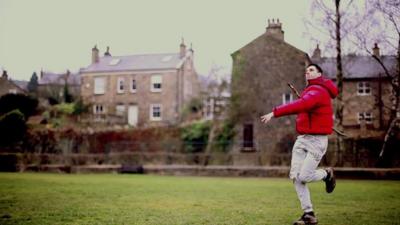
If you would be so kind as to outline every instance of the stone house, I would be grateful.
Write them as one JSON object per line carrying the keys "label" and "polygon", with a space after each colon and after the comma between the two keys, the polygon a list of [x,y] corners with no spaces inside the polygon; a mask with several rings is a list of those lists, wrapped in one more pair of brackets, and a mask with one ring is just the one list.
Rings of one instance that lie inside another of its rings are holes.
{"label": "stone house", "polygon": [[235,130],[235,137],[233,149],[234,152],[246,151],[269,152],[289,152],[291,149],[296,137],[295,124],[295,116],[284,117],[272,120],[268,125],[262,124],[260,120],[261,116],[271,111],[273,107],[284,103],[292,101],[296,98],[286,83],[292,83],[300,92],[305,86],[304,70],[309,61],[308,55],[304,52],[284,41],[284,32],[282,29],[282,23],[277,20],[268,20],[268,24],[266,28],[266,32],[232,54],[233,63],[231,89],[232,94],[231,99],[231,103],[230,118],[236,123]]}
{"label": "stone house", "polygon": [[6,69],[5,71],[4,69],[0,78],[0,97],[7,94],[27,94],[27,91],[17,85],[16,83],[9,79]]}
{"label": "stone house", "polygon": [[[342,56],[344,77],[343,82],[343,99],[344,103],[343,116],[343,127],[346,133],[349,137],[358,138],[376,137],[381,135],[383,128],[387,127],[390,113],[390,102],[392,91],[392,86],[389,79],[385,74],[383,69],[379,63],[371,56],[353,55]],[[336,58],[332,57],[321,57],[321,51],[317,45],[312,56],[312,61],[320,65],[324,71],[325,75],[334,80],[336,79]],[[380,55],[380,49],[376,43],[372,50],[373,54],[380,58],[385,66],[390,70],[395,70],[396,66],[396,56]]]}
{"label": "stone house", "polygon": [[96,46],[92,50],[92,63],[87,67],[80,70],[81,78],[81,96],[84,102],[91,105],[91,111],[96,121],[110,123],[117,123],[128,124],[132,126],[153,126],[177,124],[181,121],[181,115],[185,105],[189,103],[192,98],[198,97],[200,89],[198,78],[193,62],[194,52],[192,48],[188,49],[182,40],[178,53],[152,54],[117,56],[111,56],[108,47],[103,57],[99,57],[99,51]]}
{"label": "stone house", "polygon": [[63,99],[65,85],[68,85],[68,90],[74,99],[78,98],[80,95],[80,81],[81,81],[79,73],[72,73],[68,70],[64,73],[57,73],[46,71],[40,70],[40,77],[38,83],[38,93],[40,97],[48,98],[52,98],[56,100],[61,102]]}

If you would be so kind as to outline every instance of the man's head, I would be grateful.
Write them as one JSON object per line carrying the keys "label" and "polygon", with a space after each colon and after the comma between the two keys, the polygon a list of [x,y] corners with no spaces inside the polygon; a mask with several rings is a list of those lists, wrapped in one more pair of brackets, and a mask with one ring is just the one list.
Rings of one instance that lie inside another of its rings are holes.
{"label": "man's head", "polygon": [[323,71],[322,70],[317,64],[309,64],[307,67],[305,72],[306,80],[311,80],[319,77],[322,76]]}

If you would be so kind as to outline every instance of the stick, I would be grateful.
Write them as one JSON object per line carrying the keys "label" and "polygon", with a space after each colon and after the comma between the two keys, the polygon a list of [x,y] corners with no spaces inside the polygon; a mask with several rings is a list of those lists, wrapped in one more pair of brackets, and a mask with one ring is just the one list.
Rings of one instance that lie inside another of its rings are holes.
{"label": "stick", "polygon": [[[290,88],[296,95],[299,99],[300,95],[298,91],[296,89],[292,84],[288,82],[287,84]],[[337,129],[338,128],[333,127],[333,130],[338,134],[342,136],[347,136],[344,132]]]}

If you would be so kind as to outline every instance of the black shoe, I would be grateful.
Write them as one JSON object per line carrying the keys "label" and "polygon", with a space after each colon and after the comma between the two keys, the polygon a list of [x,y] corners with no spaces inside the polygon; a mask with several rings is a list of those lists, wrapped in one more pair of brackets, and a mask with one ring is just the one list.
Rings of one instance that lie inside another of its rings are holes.
{"label": "black shoe", "polygon": [[326,171],[327,172],[327,176],[324,180],[325,182],[326,192],[328,193],[332,193],[335,188],[336,184],[336,182],[333,169],[331,168],[327,168]]}
{"label": "black shoe", "polygon": [[309,213],[304,213],[301,217],[301,218],[294,222],[293,225],[314,225],[318,224],[318,221],[313,212],[307,212]]}

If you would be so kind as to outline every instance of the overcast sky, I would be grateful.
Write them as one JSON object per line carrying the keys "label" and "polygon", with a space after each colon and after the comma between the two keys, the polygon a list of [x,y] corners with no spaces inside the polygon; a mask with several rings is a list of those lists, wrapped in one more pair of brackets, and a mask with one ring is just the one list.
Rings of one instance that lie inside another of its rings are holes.
{"label": "overcast sky", "polygon": [[285,0],[248,0],[244,1],[220,0],[115,0],[111,1],[91,0],[0,0],[0,67],[6,70],[11,78],[28,80],[34,71],[39,72],[41,68],[48,71],[63,72],[67,69],[77,71],[82,67],[88,66],[91,60],[91,49],[96,43],[102,56],[106,48],[109,45],[111,54],[115,56],[152,53],[163,53],[178,52],[182,36],[189,47],[192,42],[195,53],[195,66],[199,74],[207,74],[213,64],[223,66],[228,73],[231,67],[231,53],[242,47],[264,33],[268,19],[279,18],[282,23],[286,41],[309,54],[315,45],[305,33],[303,21],[309,11],[311,1]]}

